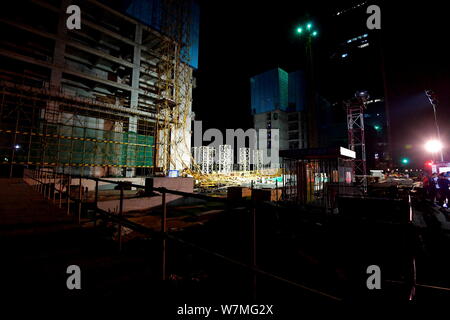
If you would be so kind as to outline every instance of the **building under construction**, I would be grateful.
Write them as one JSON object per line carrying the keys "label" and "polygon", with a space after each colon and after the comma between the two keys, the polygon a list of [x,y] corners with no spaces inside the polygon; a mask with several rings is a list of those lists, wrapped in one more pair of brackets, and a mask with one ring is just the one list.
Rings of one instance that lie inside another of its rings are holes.
{"label": "building under construction", "polygon": [[[76,174],[99,176],[139,176],[189,168],[191,161],[190,142],[193,71],[197,66],[198,52],[198,5],[192,0],[75,1],[67,0],[18,0],[1,4],[0,25],[3,35],[0,40],[0,160],[3,175],[10,175],[23,166],[52,167]],[[81,28],[71,30],[65,25],[70,14],[66,10],[71,5],[77,5],[81,12]]]}

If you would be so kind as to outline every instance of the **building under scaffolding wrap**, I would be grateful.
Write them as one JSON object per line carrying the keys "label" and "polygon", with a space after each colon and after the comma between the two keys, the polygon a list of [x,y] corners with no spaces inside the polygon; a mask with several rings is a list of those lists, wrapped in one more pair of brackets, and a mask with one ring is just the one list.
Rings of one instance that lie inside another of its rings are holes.
{"label": "building under scaffolding wrap", "polygon": [[[69,0],[18,0],[13,3],[1,4],[0,25],[3,35],[0,41],[0,160],[3,174],[11,174],[22,165],[63,168],[76,174],[103,176],[132,176],[152,174],[159,170],[166,173],[171,169],[181,170],[191,167],[190,141],[193,70],[197,65],[198,43],[198,7],[192,0],[152,0],[114,1],[114,7],[107,1],[85,0],[73,2]],[[66,9],[73,3],[81,8],[81,29],[66,29]]]}

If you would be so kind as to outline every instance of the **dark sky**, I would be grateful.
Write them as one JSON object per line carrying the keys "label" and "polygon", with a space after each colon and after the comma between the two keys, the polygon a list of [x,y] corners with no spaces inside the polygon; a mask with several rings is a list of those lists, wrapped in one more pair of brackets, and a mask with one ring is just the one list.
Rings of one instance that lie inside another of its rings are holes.
{"label": "dark sky", "polygon": [[[347,8],[362,1],[273,1],[269,3],[258,1],[200,1],[201,11],[199,67],[196,73],[197,87],[194,92],[193,107],[198,120],[203,120],[204,128],[251,128],[249,77],[278,66],[288,71],[304,68],[303,45],[295,38],[294,28],[298,23],[309,19],[319,26],[320,36],[315,45],[315,63],[323,66],[321,59],[326,59],[329,46],[333,41],[331,36],[333,29],[330,17],[339,8]],[[439,117],[442,135],[450,140],[450,103],[449,94],[450,90],[449,46],[448,33],[450,29],[445,8],[437,0],[418,3],[410,1],[379,2],[382,15],[382,32],[385,53],[388,99],[390,109],[393,144],[396,157],[409,156],[418,164],[426,158],[422,150],[423,141],[434,132],[432,109],[423,93],[424,88],[432,88],[440,100]],[[323,80],[327,75],[327,69],[322,68],[319,75]],[[404,145],[412,145],[408,150]],[[365,23],[366,16],[360,20]]]}

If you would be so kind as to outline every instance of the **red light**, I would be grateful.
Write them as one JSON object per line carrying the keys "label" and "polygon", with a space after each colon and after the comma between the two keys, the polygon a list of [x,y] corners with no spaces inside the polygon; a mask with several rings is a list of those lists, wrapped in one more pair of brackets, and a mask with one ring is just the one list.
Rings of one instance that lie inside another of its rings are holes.
{"label": "red light", "polygon": [[426,167],[427,166],[431,166],[430,167],[433,165],[433,161],[429,161],[425,162]]}

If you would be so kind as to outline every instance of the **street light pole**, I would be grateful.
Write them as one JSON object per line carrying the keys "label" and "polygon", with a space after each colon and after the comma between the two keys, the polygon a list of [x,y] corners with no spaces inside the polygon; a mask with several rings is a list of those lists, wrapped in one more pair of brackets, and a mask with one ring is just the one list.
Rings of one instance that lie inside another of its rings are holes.
{"label": "street light pole", "polygon": [[[433,97],[434,93],[430,90],[425,90],[426,95],[427,95],[431,105],[432,105],[433,109],[435,126],[436,128],[436,132],[438,141],[441,141],[440,131],[437,119],[437,114],[436,105],[437,105],[436,101]],[[442,162],[444,161],[442,147],[440,150],[440,161]]]}
{"label": "street light pole", "polygon": [[[434,115],[434,119],[436,128],[437,136],[438,140],[441,141],[439,126],[437,120],[436,105],[432,103]],[[441,148],[440,153],[440,161],[443,162],[444,160],[443,156],[443,152]]]}

